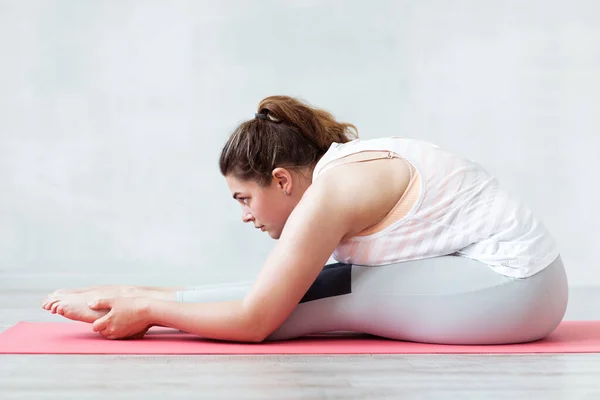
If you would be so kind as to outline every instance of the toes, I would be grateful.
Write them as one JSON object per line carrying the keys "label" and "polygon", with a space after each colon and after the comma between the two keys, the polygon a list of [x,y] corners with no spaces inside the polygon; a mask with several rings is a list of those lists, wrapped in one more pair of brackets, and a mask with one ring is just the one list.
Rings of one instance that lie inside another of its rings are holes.
{"label": "toes", "polygon": [[64,308],[63,306],[59,304],[56,309],[56,313],[60,315],[63,315],[64,317]]}
{"label": "toes", "polygon": [[42,308],[46,308],[47,305],[50,299],[50,295],[48,295],[42,302]]}
{"label": "toes", "polygon": [[55,314],[56,312],[56,310],[60,303],[58,301],[54,303],[51,306],[51,313]]}
{"label": "toes", "polygon": [[42,306],[44,309],[49,310],[51,305],[56,301],[56,299],[49,297],[45,299]]}
{"label": "toes", "polygon": [[60,300],[61,299],[54,298],[46,302],[45,307],[46,310],[51,310]]}

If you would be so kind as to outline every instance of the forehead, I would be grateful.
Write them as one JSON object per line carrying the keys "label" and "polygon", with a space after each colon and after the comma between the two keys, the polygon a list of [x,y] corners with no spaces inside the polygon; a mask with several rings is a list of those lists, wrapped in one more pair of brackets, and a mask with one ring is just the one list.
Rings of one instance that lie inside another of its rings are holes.
{"label": "forehead", "polygon": [[257,186],[258,186],[256,182],[250,181],[244,181],[240,180],[233,176],[229,175],[225,177],[227,184],[229,188],[232,193],[239,192],[245,192],[252,191],[256,190]]}

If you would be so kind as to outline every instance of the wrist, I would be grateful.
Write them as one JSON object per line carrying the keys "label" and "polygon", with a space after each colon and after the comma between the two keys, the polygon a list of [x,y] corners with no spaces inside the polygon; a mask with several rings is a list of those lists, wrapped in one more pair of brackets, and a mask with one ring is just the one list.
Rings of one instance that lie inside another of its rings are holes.
{"label": "wrist", "polygon": [[150,325],[155,323],[155,311],[156,306],[155,304],[156,300],[149,298],[140,298],[140,307],[139,311],[143,318],[146,323]]}

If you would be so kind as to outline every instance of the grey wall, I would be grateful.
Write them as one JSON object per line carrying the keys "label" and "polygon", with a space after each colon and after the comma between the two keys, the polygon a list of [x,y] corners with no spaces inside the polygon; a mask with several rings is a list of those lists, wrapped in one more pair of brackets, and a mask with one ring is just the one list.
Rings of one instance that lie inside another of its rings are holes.
{"label": "grey wall", "polygon": [[287,94],[301,97],[357,125],[363,139],[392,134],[429,140],[481,162],[540,216],[558,239],[573,285],[600,285],[597,250],[600,240],[599,192],[600,114],[600,3],[593,1],[334,1],[0,1],[0,279],[5,286],[27,285],[28,276],[46,275],[48,284],[67,285],[74,282],[182,283],[194,276],[194,282],[253,279],[274,242],[264,234],[240,223],[240,210],[231,198],[217,167],[218,151],[237,122],[252,117],[259,99],[269,94]]}

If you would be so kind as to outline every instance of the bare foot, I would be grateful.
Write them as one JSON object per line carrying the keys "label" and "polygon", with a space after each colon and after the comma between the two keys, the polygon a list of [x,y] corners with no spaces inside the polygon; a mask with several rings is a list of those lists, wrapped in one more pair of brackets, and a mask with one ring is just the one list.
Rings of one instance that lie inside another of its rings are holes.
{"label": "bare foot", "polygon": [[99,289],[79,293],[51,294],[42,302],[42,308],[55,312],[52,307],[60,302],[79,302],[86,303],[103,298],[126,297],[143,297],[168,300],[172,300],[174,295],[172,291],[156,290],[132,286],[112,285],[114,286],[100,286]]}
{"label": "bare foot", "polygon": [[108,287],[110,285],[100,285],[96,286],[93,286],[77,288],[62,288],[55,291],[50,295],[56,295],[73,294],[87,292],[91,291],[95,291],[99,289]]}
{"label": "bare foot", "polygon": [[92,323],[105,315],[110,311],[109,309],[93,310],[88,307],[87,302],[75,301],[60,301],[52,307],[53,312],[71,320],[84,322],[88,323]]}
{"label": "bare foot", "polygon": [[52,310],[52,307],[60,302],[85,302],[92,301],[101,298],[121,297],[125,294],[119,292],[119,290],[100,290],[96,291],[92,291],[77,293],[55,293],[51,294],[44,300],[41,307],[47,310]]}
{"label": "bare foot", "polygon": [[137,287],[130,285],[96,285],[98,286],[93,286],[77,288],[65,288],[59,289],[51,293],[47,297],[64,295],[69,294],[77,294],[91,292],[124,292],[133,290]]}

